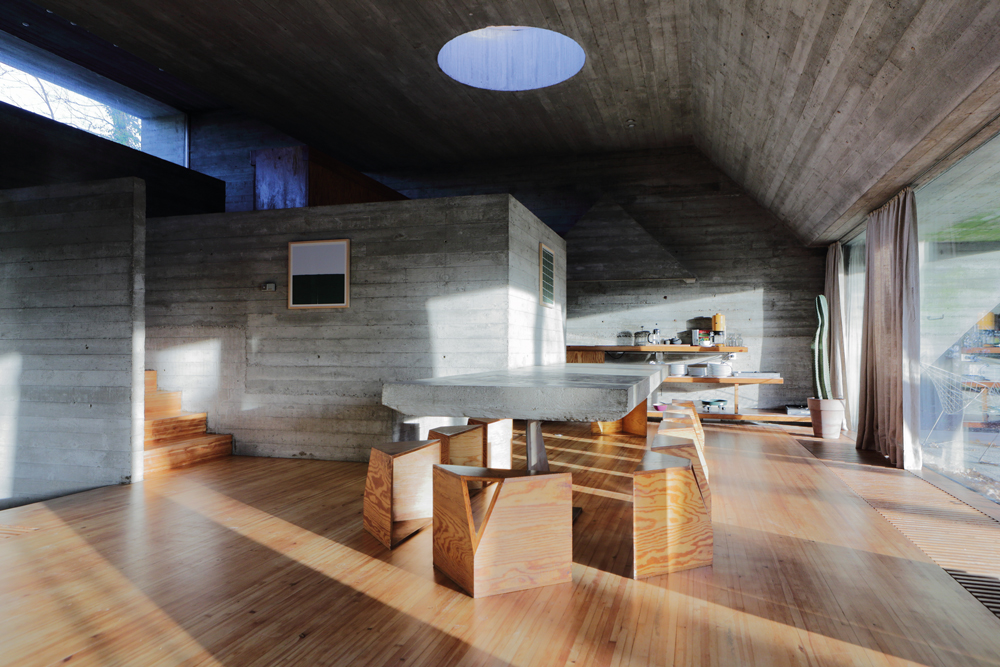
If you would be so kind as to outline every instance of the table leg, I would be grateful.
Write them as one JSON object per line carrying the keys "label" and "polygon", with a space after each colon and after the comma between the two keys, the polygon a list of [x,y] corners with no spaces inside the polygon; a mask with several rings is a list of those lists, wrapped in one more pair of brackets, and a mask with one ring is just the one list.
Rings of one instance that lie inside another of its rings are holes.
{"label": "table leg", "polygon": [[734,384],[734,414],[739,414],[739,384]]}
{"label": "table leg", "polygon": [[525,434],[526,440],[526,450],[527,466],[528,470],[543,472],[549,472],[549,467],[542,434],[541,422],[537,420],[526,420]]}
{"label": "table leg", "polygon": [[[541,422],[537,420],[526,420],[525,434],[526,438],[526,454],[528,470],[543,472],[549,472],[549,466],[542,436]],[[572,511],[572,520],[574,524],[583,512],[582,507],[573,506]]]}

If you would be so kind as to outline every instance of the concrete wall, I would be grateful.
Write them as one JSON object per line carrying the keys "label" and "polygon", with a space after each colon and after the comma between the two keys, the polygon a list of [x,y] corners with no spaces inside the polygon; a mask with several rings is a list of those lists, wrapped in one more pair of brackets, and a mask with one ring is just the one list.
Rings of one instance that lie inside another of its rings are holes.
{"label": "concrete wall", "polygon": [[251,211],[254,207],[254,170],[250,160],[250,150],[298,145],[302,143],[262,122],[235,111],[225,110],[193,114],[189,117],[189,168],[222,180],[226,182],[226,203],[225,208],[226,212]]}
{"label": "concrete wall", "polygon": [[[741,333],[750,351],[733,362],[737,370],[777,370],[786,378],[785,384],[741,389],[741,407],[768,407],[803,401],[812,394],[809,345],[816,326],[812,299],[823,290],[825,249],[803,247],[782,224],[721,173],[696,148],[686,147],[653,151],[499,162],[373,175],[410,198],[503,192],[511,193],[551,227],[564,235],[602,197],[620,206],[698,279],[692,286],[679,281],[639,281],[568,284],[567,339],[570,344],[614,344],[618,330],[634,331],[655,326],[672,333],[702,325],[702,319],[718,312],[726,314],[730,330]],[[721,390],[665,385],[664,397],[732,398],[732,389]],[[611,262],[625,261],[609,253]]]}
{"label": "concrete wall", "polygon": [[0,508],[97,487],[141,479],[143,424],[143,280],[145,249],[145,194],[143,181],[130,179],[0,191]]}
{"label": "concrete wall", "polygon": [[[539,221],[530,211],[514,198],[510,198],[510,241],[508,258],[509,282],[507,290],[509,315],[507,340],[508,348],[508,368],[564,361],[566,310],[566,258],[564,241],[550,228]],[[550,307],[541,305],[539,297],[539,246],[542,242],[554,252],[556,278],[554,304]]]}
{"label": "concrete wall", "polygon": [[[155,220],[149,229],[147,301],[147,368],[158,370],[160,389],[184,391],[184,409],[208,412],[210,430],[234,434],[237,454],[353,460],[366,460],[370,445],[419,433],[419,428],[402,424],[403,417],[380,405],[383,382],[497,369],[522,360],[561,361],[564,357],[563,320],[565,291],[557,292],[557,307],[539,315],[519,293],[537,295],[537,245],[543,239],[554,251],[564,280],[565,254],[563,241],[507,195],[291,209]],[[287,243],[291,241],[349,237],[352,243],[350,309],[287,310]],[[276,281],[277,292],[260,292],[261,283]]]}

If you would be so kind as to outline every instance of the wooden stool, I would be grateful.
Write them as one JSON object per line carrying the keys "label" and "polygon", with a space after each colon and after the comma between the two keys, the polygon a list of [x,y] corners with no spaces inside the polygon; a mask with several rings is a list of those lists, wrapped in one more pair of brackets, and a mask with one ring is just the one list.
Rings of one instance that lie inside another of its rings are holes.
{"label": "wooden stool", "polygon": [[403,540],[432,522],[433,512],[433,483],[432,466],[441,462],[441,443],[437,440],[386,443],[371,449],[363,503],[363,527],[387,548],[392,549]]}
{"label": "wooden stool", "polygon": [[710,510],[695,474],[692,460],[657,452],[647,452],[642,461],[633,474],[633,527],[634,575],[636,579],[711,565],[713,558],[713,536]]}
{"label": "wooden stool", "polygon": [[[572,477],[570,473],[545,473],[435,464],[433,473],[434,483],[433,559],[435,566],[473,597],[481,597],[571,581],[572,549]],[[470,495],[469,483],[486,484],[476,495]]]}
{"label": "wooden stool", "polygon": [[620,420],[609,422],[591,422],[591,434],[616,434],[623,433],[635,435],[642,435],[646,434],[647,417],[647,401],[643,401],[633,409],[633,410]]}
{"label": "wooden stool", "polygon": [[440,463],[457,465],[486,466],[487,452],[483,433],[484,427],[478,423],[469,425],[447,426],[434,429],[429,432],[429,437],[440,440],[441,444],[441,459]]}
{"label": "wooden stool", "polygon": [[511,469],[512,463],[513,419],[482,419],[470,418],[468,421],[469,425],[483,425],[484,446],[486,454],[485,467],[497,469]]}

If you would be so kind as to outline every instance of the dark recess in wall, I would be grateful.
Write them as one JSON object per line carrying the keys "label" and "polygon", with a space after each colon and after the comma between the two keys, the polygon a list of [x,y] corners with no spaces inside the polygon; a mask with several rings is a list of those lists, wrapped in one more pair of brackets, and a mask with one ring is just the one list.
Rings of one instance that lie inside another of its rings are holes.
{"label": "dark recess in wall", "polygon": [[154,217],[221,212],[225,211],[225,183],[219,180],[10,105],[0,103],[0,143],[3,147],[3,158],[0,162],[0,189],[103,180],[125,177],[137,177],[146,181],[147,217]]}

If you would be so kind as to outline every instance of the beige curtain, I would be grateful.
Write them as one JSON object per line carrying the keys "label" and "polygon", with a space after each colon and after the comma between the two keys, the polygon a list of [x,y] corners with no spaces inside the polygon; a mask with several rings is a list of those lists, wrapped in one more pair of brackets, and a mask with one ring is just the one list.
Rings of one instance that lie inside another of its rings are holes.
{"label": "beige curtain", "polygon": [[880,451],[898,468],[920,469],[921,461],[916,427],[919,407],[919,302],[917,220],[913,190],[907,187],[883,207],[871,213],[867,222],[865,297],[862,336],[862,359],[857,448]]}
{"label": "beige curtain", "polygon": [[845,268],[841,243],[836,242],[828,247],[826,267],[825,290],[830,316],[830,378],[832,397],[842,399],[845,410],[845,421],[848,425],[853,422],[851,415],[855,407],[849,403],[846,387],[846,340],[844,294]]}

